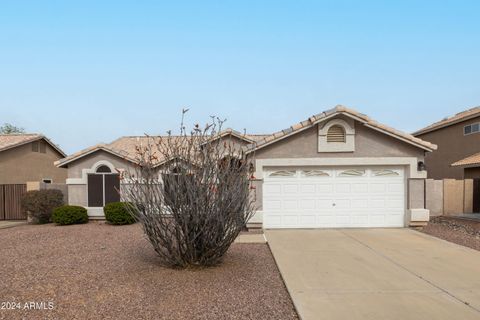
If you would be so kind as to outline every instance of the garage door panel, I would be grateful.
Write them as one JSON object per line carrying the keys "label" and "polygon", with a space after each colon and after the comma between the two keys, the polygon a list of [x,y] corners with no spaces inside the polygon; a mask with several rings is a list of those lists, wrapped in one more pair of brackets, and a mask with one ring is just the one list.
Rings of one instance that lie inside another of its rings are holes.
{"label": "garage door panel", "polygon": [[[264,184],[264,223],[266,228],[305,228],[356,227],[400,227],[404,225],[405,188],[402,169],[329,169],[330,175],[324,175],[325,169],[313,170],[287,169],[295,173],[288,177],[266,178]],[[318,176],[313,177],[313,171],[318,172]]]}
{"label": "garage door panel", "polygon": [[368,204],[368,199],[352,199],[351,201],[351,205],[354,207],[364,209],[369,207]]}
{"label": "garage door panel", "polygon": [[306,226],[309,227],[316,227],[316,215],[303,215],[299,217],[299,221],[300,225]]}
{"label": "garage door panel", "polygon": [[368,193],[368,184],[366,183],[352,183],[352,187],[351,188],[352,192],[357,193]]}
{"label": "garage door panel", "polygon": [[334,189],[334,185],[331,183],[326,184],[322,183],[323,184],[318,184],[316,185],[316,189],[318,194],[329,194],[333,193]]}
{"label": "garage door panel", "polygon": [[383,199],[370,199],[369,203],[369,207],[374,209],[377,208],[385,208],[385,200]]}
{"label": "garage door panel", "polygon": [[283,190],[283,194],[287,196],[290,195],[294,194],[295,196],[298,192],[298,185],[296,184],[284,184]]}
{"label": "garage door panel", "polygon": [[281,191],[282,187],[280,184],[264,184],[264,193],[269,196],[276,195],[281,195]]}
{"label": "garage door panel", "polygon": [[282,209],[282,201],[280,200],[267,200],[265,201],[264,202],[264,209],[268,211],[271,211],[278,210]]}
{"label": "garage door panel", "polygon": [[369,192],[370,194],[381,193],[385,193],[386,191],[386,184],[384,183],[371,183],[369,186]]}
{"label": "garage door panel", "polygon": [[350,193],[351,191],[351,184],[347,183],[337,183],[339,184],[335,184],[335,192],[338,193]]}
{"label": "garage door panel", "polygon": [[404,200],[402,199],[387,199],[386,201],[386,205],[385,207],[389,209],[395,208],[402,209],[404,204]]}
{"label": "garage door panel", "polygon": [[315,184],[305,184],[300,186],[300,192],[303,194],[313,194],[317,191],[316,190]]}
{"label": "garage door panel", "polygon": [[398,184],[388,184],[387,188],[387,192],[390,193],[396,193],[403,192],[404,190],[404,185],[400,183],[396,183]]}
{"label": "garage door panel", "polygon": [[299,209],[304,210],[315,210],[316,208],[316,200],[314,199],[301,199],[299,203]]}
{"label": "garage door panel", "polygon": [[282,209],[284,209],[290,211],[296,211],[298,208],[298,200],[284,199],[283,202]]}

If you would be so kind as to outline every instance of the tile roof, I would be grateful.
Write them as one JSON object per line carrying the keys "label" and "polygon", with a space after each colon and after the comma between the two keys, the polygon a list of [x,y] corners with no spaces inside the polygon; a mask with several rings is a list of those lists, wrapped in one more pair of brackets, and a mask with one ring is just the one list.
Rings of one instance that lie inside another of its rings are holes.
{"label": "tile roof", "polygon": [[42,134],[0,134],[0,152],[19,146],[35,141],[43,139],[62,155],[65,156],[67,155],[56,145]]}
{"label": "tile roof", "polygon": [[[138,162],[137,146],[147,145],[152,142],[152,139],[157,142],[162,139],[177,139],[179,142],[186,141],[178,136],[124,136],[108,144],[98,144],[75,153],[55,162],[55,165],[59,166],[63,166],[73,161],[96,151],[101,150],[108,152],[126,160],[134,163]],[[242,138],[243,137],[249,142],[256,141],[265,137],[267,135],[257,135],[251,134],[245,135],[231,129],[227,129],[220,132],[219,136],[223,137],[229,134],[233,134],[238,137]],[[158,158],[158,165],[164,162],[168,159]]]}
{"label": "tile roof", "polygon": [[378,130],[428,151],[432,151],[437,149],[436,145],[413,136],[407,133],[400,131],[379,123],[370,118],[364,114],[350,108],[339,105],[334,108],[328,110],[313,116],[299,123],[295,124],[290,127],[258,140],[256,143],[249,145],[248,150],[250,152],[256,150],[293,134],[304,129],[308,128],[337,114],[343,114],[351,117],[363,123],[370,128]]}
{"label": "tile roof", "polygon": [[480,116],[480,107],[475,107],[461,112],[449,117],[443,119],[413,133],[414,136],[416,136],[430,132],[447,126],[452,125],[459,122],[468,120],[468,119]]}
{"label": "tile roof", "polygon": [[455,162],[450,165],[456,167],[459,166],[480,166],[480,152],[469,156],[465,158]]}

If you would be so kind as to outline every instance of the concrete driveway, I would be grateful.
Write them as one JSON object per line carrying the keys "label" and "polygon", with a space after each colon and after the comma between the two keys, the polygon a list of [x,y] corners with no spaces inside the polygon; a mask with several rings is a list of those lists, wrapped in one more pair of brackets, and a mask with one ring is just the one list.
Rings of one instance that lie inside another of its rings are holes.
{"label": "concrete driveway", "polygon": [[299,314],[302,319],[350,319],[396,319],[403,320],[416,319],[420,320],[431,319],[480,319],[480,252],[454,244],[407,229],[330,229],[326,230],[267,230],[265,234],[281,273]]}

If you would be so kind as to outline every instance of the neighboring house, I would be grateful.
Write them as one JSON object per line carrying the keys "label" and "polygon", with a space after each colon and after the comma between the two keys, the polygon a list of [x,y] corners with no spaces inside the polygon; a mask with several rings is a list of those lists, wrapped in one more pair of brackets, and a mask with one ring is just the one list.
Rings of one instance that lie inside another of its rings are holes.
{"label": "neighboring house", "polygon": [[427,155],[425,161],[428,172],[428,178],[437,179],[451,178],[455,179],[480,178],[480,107],[476,107],[465,111],[444,119],[415,132],[413,135],[417,137],[431,142],[438,145],[438,150]]}
{"label": "neighboring house", "polygon": [[55,166],[54,162],[66,156],[62,150],[43,135],[37,134],[2,134],[0,137],[0,220],[21,219],[27,218],[20,205],[20,199],[22,194],[26,192],[26,182],[32,182],[59,183],[65,183],[67,175],[67,170]]}
{"label": "neighboring house", "polygon": [[[264,228],[380,227],[401,227],[429,220],[429,212],[424,207],[424,190],[410,187],[410,178],[423,183],[427,172],[422,171],[425,154],[436,149],[435,145],[380,124],[360,113],[342,106],[338,106],[269,136],[251,135],[242,135],[230,129],[222,133],[222,138],[234,138],[255,161],[254,188],[257,211],[251,222],[262,223]],[[70,156],[57,162],[56,166],[68,168],[69,203],[87,207],[90,217],[103,217],[102,206],[109,201],[118,200],[119,173],[135,167],[135,147],[145,142],[145,137],[123,137],[109,144],[98,145]],[[169,159],[161,159],[160,164],[167,163]]]}
{"label": "neighboring house", "polygon": [[0,136],[0,184],[24,184],[28,181],[39,181],[49,183],[65,183],[67,175],[67,170],[55,166],[54,162],[67,156],[61,149],[44,136],[39,134],[5,134]]}

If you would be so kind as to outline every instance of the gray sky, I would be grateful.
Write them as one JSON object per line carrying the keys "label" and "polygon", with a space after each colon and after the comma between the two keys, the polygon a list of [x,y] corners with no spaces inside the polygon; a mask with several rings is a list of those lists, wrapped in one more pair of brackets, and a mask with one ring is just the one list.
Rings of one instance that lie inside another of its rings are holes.
{"label": "gray sky", "polygon": [[180,3],[103,1],[59,2],[39,1],[1,1],[0,9],[0,123],[9,122],[33,132],[43,132],[69,154],[99,142],[109,142],[122,135],[161,134],[178,127],[183,106],[190,108],[187,123],[206,122],[212,114],[228,119],[227,126],[253,133],[272,133],[338,104],[349,106],[395,128],[410,132],[449,115],[480,104],[479,20],[480,2],[476,1],[361,1],[298,1],[184,2]]}

